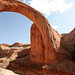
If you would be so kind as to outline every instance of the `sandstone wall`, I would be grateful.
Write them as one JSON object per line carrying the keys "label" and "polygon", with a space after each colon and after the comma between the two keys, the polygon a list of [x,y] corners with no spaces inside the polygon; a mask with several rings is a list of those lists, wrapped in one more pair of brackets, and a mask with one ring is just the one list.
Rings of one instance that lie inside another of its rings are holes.
{"label": "sandstone wall", "polygon": [[[75,61],[75,27],[71,32],[66,34],[62,34],[61,42],[60,53],[65,54],[64,55],[63,57],[65,58],[69,57],[67,58],[73,61]],[[62,52],[63,52],[64,53],[62,53]],[[64,56],[65,56],[66,57],[64,57]]]}

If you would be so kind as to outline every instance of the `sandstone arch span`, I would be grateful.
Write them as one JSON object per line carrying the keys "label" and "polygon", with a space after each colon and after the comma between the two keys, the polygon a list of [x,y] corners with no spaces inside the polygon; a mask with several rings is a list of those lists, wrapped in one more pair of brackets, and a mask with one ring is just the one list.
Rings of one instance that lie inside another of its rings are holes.
{"label": "sandstone arch span", "polygon": [[[0,0],[0,12],[10,11],[11,12],[16,12],[21,14],[25,16],[30,19],[30,20],[34,22],[34,23],[31,28],[31,53],[30,60],[34,62],[34,61],[37,62],[45,62],[49,63],[47,62],[54,63],[55,63],[59,61],[58,54],[58,50],[60,46],[60,36],[50,25],[48,21],[41,13],[29,6],[19,1],[15,0]],[[35,38],[36,42],[35,41],[33,43],[33,39]],[[32,31],[36,31],[37,33],[36,33]],[[40,40],[42,41],[39,41],[39,38],[41,38]],[[34,38],[32,37],[33,35],[34,37]],[[38,40],[39,42],[37,43]],[[39,34],[37,35],[35,34]],[[57,35],[57,39],[56,37]],[[35,37],[36,36],[36,39]],[[39,58],[41,59],[38,59]]]}

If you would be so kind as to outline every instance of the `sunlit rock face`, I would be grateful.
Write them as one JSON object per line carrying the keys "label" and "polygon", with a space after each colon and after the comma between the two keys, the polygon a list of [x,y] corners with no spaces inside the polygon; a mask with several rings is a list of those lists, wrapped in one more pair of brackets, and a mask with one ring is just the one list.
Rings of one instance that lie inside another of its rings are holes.
{"label": "sunlit rock face", "polygon": [[29,59],[33,61],[36,62],[34,61],[40,62],[38,61],[43,62],[44,62],[45,58],[45,52],[44,54],[45,50],[44,52],[45,48],[45,47],[43,43],[43,39],[41,34],[38,28],[34,23],[31,28],[31,59]]}
{"label": "sunlit rock face", "polygon": [[[49,51],[48,50],[46,54],[45,51],[46,53],[45,48],[48,44],[50,43],[45,44],[47,45],[45,46],[43,42],[43,38],[40,31],[36,25],[34,23],[31,28],[31,59],[29,59],[33,61],[36,62],[34,61],[41,62],[45,62],[46,57],[49,61],[50,58],[53,58],[51,59],[52,61],[55,57],[56,55],[57,57],[56,53],[54,57],[53,53],[49,52],[53,47],[54,47],[54,50],[59,51],[56,49],[61,46],[59,46],[60,44],[59,45],[60,38],[59,40],[60,35],[53,29],[54,34],[52,34],[52,37],[54,35],[54,37],[52,39],[53,45],[51,46],[50,47]],[[49,55],[50,55],[50,57],[46,56]],[[58,38],[55,38],[56,37]],[[44,40],[45,40],[45,39],[44,38]],[[59,47],[57,47],[57,46],[58,46]],[[56,60],[57,60],[57,59],[56,58]]]}
{"label": "sunlit rock face", "polygon": [[[48,21],[44,16],[44,15],[39,12],[31,7],[19,1],[15,0],[0,0],[0,12],[8,11],[15,12],[19,13],[25,16],[35,23],[35,26],[32,26],[31,31],[31,50],[30,61],[35,62],[39,62],[37,61],[41,62],[52,63],[56,63],[60,60],[58,56],[58,52],[60,45],[60,36],[50,25]],[[35,42],[32,41],[36,40],[35,41]],[[35,31],[37,32],[34,32]]]}
{"label": "sunlit rock face", "polygon": [[17,42],[11,45],[5,44],[0,44],[0,58],[2,58],[6,57],[11,59],[12,60],[17,59],[15,58],[20,58],[24,57],[28,55],[30,55],[31,45],[29,44],[24,44]]}

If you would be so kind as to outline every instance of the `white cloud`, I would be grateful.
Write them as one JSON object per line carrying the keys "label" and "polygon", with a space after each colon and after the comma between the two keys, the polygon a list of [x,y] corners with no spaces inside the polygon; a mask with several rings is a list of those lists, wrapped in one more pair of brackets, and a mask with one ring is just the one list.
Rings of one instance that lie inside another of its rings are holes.
{"label": "white cloud", "polygon": [[23,0],[24,3],[26,3],[26,0]]}
{"label": "white cloud", "polygon": [[52,26],[55,30],[60,27],[57,25],[53,25],[55,26]]}
{"label": "white cloud", "polygon": [[[41,12],[47,15],[47,16],[50,15],[55,12],[58,13],[63,13],[68,10],[68,9],[72,7],[73,3],[72,2],[68,3],[65,2],[65,0],[29,0],[27,1],[31,4],[29,5]],[[24,1],[25,3],[25,0]]]}

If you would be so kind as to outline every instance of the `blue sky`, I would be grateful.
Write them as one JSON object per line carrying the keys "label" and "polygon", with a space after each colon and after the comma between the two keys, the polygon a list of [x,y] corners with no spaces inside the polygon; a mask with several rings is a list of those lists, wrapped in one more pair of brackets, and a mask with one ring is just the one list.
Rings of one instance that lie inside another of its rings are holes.
{"label": "blue sky", "polygon": [[[44,14],[44,15],[48,20],[53,28],[55,28],[60,34],[65,33],[67,33],[71,31],[75,26],[75,0],[19,0],[31,6]],[[14,42],[29,43],[30,43],[30,28],[33,22],[29,20],[29,19],[22,15],[18,13],[10,12],[1,12],[0,15],[0,44],[2,43],[13,44]]]}

